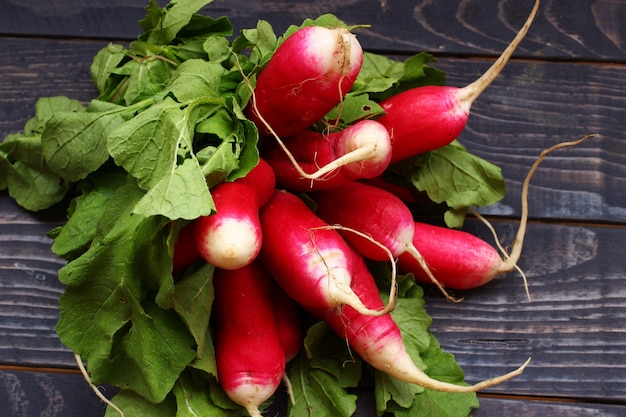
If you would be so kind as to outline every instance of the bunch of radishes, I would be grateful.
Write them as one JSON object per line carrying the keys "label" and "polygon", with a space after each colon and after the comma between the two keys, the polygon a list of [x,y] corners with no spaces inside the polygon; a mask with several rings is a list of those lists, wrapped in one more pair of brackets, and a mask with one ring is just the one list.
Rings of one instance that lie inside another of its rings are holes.
{"label": "bunch of radishes", "polygon": [[493,247],[466,232],[418,223],[403,200],[390,191],[361,180],[378,178],[393,163],[451,144],[465,127],[472,102],[498,74],[528,30],[540,4],[537,0],[528,20],[501,56],[481,78],[464,88],[425,86],[405,91],[379,103],[386,113],[376,120],[362,120],[342,129],[331,126],[321,133],[310,128],[338,105],[357,79],[364,54],[356,37],[346,28],[303,27],[284,40],[258,77],[245,114],[256,124],[261,135],[261,161],[245,178],[219,184],[212,191],[217,213],[193,221],[181,230],[174,252],[174,273],[201,259],[214,265],[216,350],[219,381],[230,398],[258,417],[258,407],[273,394],[282,381],[286,362],[299,351],[304,332],[296,311],[300,307],[329,324],[367,363],[402,380],[436,390],[451,392],[472,392],[504,381],[520,373],[526,364],[511,373],[470,386],[455,385],[430,378],[415,365],[404,348],[400,331],[388,312],[394,307],[394,297],[385,305],[365,260],[398,262],[400,271],[445,288],[468,289],[484,284],[500,273],[513,269],[518,255],[503,260]]}

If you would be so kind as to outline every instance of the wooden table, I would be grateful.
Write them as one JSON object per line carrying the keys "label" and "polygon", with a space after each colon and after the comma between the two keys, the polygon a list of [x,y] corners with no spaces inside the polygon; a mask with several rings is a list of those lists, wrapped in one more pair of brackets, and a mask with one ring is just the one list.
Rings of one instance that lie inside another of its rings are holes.
{"label": "wooden table", "polygon": [[[481,393],[477,416],[626,416],[626,123],[626,2],[619,0],[544,0],[537,20],[503,74],[475,103],[470,123],[459,139],[473,152],[501,166],[508,186],[508,196],[499,204],[485,209],[505,243],[510,243],[520,214],[520,186],[524,175],[541,150],[557,142],[576,139],[590,132],[601,135],[578,147],[557,151],[543,163],[530,184],[530,224],[520,266],[529,278],[532,301],[526,299],[521,278],[515,272],[499,278],[483,288],[461,294],[466,299],[457,305],[446,301],[434,291],[427,291],[427,307],[434,320],[432,329],[445,350],[454,354],[471,382],[508,371],[532,356],[532,363],[522,376]],[[62,262],[51,253],[46,232],[63,221],[62,209],[33,214],[18,207],[5,192],[0,193],[0,416],[102,416],[105,409],[78,374],[72,354],[56,337],[57,299],[63,290],[55,275]],[[366,49],[399,57],[425,50],[440,58],[437,66],[446,71],[448,84],[462,86],[476,78],[494,59],[514,35],[530,9],[532,1],[448,0],[444,2],[365,0],[349,2],[219,0],[205,9],[208,15],[229,15],[236,28],[253,27],[259,17],[270,21],[278,32],[303,19],[330,11],[349,23],[369,23],[373,27],[357,32]],[[64,95],[87,102],[96,95],[89,72],[92,56],[109,42],[132,41],[141,31],[136,22],[144,16],[145,1],[0,0],[0,136],[20,130],[33,113],[37,97]],[[374,416],[368,391],[362,395],[358,416]],[[469,221],[466,230],[490,238],[483,225]]]}

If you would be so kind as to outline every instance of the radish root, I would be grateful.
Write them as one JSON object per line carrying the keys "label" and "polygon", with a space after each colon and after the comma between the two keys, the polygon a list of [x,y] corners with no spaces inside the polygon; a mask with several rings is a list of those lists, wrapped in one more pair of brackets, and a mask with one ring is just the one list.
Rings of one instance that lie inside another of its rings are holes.
{"label": "radish root", "polygon": [[121,417],[126,417],[122,410],[111,401],[103,395],[100,391],[91,381],[91,379],[83,363],[82,359],[78,353],[74,353],[74,357],[78,367],[83,377],[97,397],[102,401],[109,407],[115,410]]}
{"label": "radish root", "polygon": [[313,230],[327,230],[331,229],[345,231],[355,234],[370,241],[385,251],[391,262],[391,279],[388,304],[381,310],[376,310],[376,316],[380,316],[389,313],[395,309],[397,298],[397,274],[396,263],[392,253],[389,249],[379,242],[375,240],[370,236],[364,233],[354,229],[339,225],[330,225],[310,229]]}
{"label": "radish root", "polygon": [[503,263],[499,273],[505,273],[517,268],[524,280],[526,293],[529,300],[531,299],[527,279],[523,271],[517,264],[520,259],[528,221],[529,209],[528,197],[530,181],[541,162],[552,152],[559,149],[576,146],[593,137],[599,136],[595,133],[585,135],[579,139],[572,141],[561,142],[543,150],[530,168],[522,184],[521,199],[521,208],[520,223],[512,245],[510,252],[506,251],[501,244],[498,236],[495,230],[488,220],[475,210],[470,207],[469,211],[486,225],[491,232],[495,240],[497,247],[504,257]]}
{"label": "radish root", "polygon": [[538,11],[540,0],[536,0],[534,6],[522,27],[511,42],[489,69],[484,73],[475,81],[461,89],[461,94],[459,100],[469,106],[491,83],[499,74],[506,65],[515,50],[527,33]]}

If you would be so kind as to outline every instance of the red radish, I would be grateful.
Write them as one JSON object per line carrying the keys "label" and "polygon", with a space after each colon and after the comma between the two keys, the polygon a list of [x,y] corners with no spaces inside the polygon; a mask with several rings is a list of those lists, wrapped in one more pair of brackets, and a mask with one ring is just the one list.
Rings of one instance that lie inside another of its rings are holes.
{"label": "red radish", "polygon": [[282,380],[285,369],[285,356],[281,345],[279,331],[271,301],[272,281],[271,277],[259,263],[255,262],[236,270],[225,270],[216,268],[214,278],[215,299],[214,303],[215,323],[215,354],[217,366],[218,380],[228,397],[245,408],[252,417],[261,417],[258,407],[275,393]]}
{"label": "red radish", "polygon": [[[317,216],[313,212],[301,199],[289,192],[282,190],[276,190],[271,200],[261,209],[260,216],[264,242],[259,257],[276,281],[290,297],[303,306],[315,308],[332,309],[344,304],[350,305],[363,314],[379,315],[384,314],[384,310],[373,310],[366,308],[350,288],[353,265],[350,248],[346,242],[336,230],[325,228],[329,226]],[[390,301],[388,308],[393,307]]]}
{"label": "red radish", "polygon": [[[413,239],[413,244],[422,255],[431,270],[443,286],[454,289],[465,290],[478,287],[490,281],[502,273],[511,271],[514,267],[516,261],[510,258],[503,260],[496,249],[483,240],[465,231],[415,222],[415,233]],[[418,281],[427,284],[431,282],[417,262],[409,254],[401,254],[398,258],[398,270],[402,273],[413,273]]]}
{"label": "red radish", "polygon": [[[311,312],[325,321],[333,331],[347,340],[351,348],[367,363],[373,367],[400,380],[422,386],[437,391],[462,393],[473,392],[496,385],[520,374],[529,363],[530,359],[518,369],[509,373],[468,386],[463,386],[437,380],[430,377],[416,366],[406,350],[400,330],[390,314],[375,317],[362,315],[349,306],[344,306],[340,309],[324,310],[311,310]],[[359,296],[365,305],[372,309],[380,308],[383,304],[374,279],[361,258],[355,254],[356,271],[352,281],[352,288]]]}
{"label": "red radish", "polygon": [[275,178],[272,170],[267,167],[267,163],[261,159],[258,165],[245,177],[232,182],[223,182],[212,189],[212,195],[216,208],[216,213],[198,218],[194,222],[194,235],[197,248],[202,257],[210,264],[223,269],[237,269],[248,264],[258,255],[262,242],[262,236],[258,213],[261,206],[265,203],[275,187]]}
{"label": "red radish", "polygon": [[377,120],[389,129],[392,139],[393,147],[391,164],[395,162],[448,145],[460,134],[467,124],[472,103],[491,83],[499,74],[505,66],[513,53],[528,31],[536,15],[540,1],[536,0],[535,4],[525,23],[509,45],[495,62],[482,76],[472,83],[462,88],[447,86],[426,86],[414,88],[403,92],[384,100],[380,104],[386,113]]}
{"label": "red radish", "polygon": [[312,197],[317,206],[316,214],[326,222],[358,231],[370,236],[370,240],[349,231],[340,231],[346,240],[352,244],[360,254],[370,259],[378,261],[384,261],[390,259],[380,246],[374,244],[372,240],[379,243],[397,257],[404,253],[416,260],[430,274],[431,282],[439,286],[440,290],[447,295],[446,291],[436,278],[432,274],[421,254],[412,243],[414,234],[414,221],[412,213],[405,203],[393,194],[383,189],[359,182],[354,183],[312,193]]}
{"label": "red radish", "polygon": [[351,88],[361,68],[363,56],[362,48],[356,37],[345,28],[327,28],[316,26],[312,26],[299,29],[283,41],[267,64],[259,73],[252,98],[246,109],[246,114],[258,127],[262,135],[271,135],[281,137],[288,137],[299,133],[313,125],[339,103],[343,97]]}
{"label": "red radish", "polygon": [[[528,209],[527,198],[530,180],[536,169],[546,155],[558,148],[578,145],[594,135],[587,135],[575,141],[559,143],[544,150],[533,164],[523,182],[521,195],[522,201],[520,224],[510,251],[507,255],[499,245],[500,250],[506,255],[503,260],[498,251],[486,242],[468,232],[415,222],[414,229],[413,244],[422,255],[430,269],[444,286],[455,289],[464,290],[478,287],[492,280],[499,275],[509,272],[516,268],[521,255],[528,217]],[[413,273],[418,281],[429,283],[428,277],[421,266],[407,254],[401,254],[398,258],[398,270],[402,273]],[[479,214],[475,213],[479,218],[487,223]]]}
{"label": "red radish", "polygon": [[286,151],[274,144],[268,144],[269,150],[263,155],[275,172],[278,185],[289,190],[304,192],[334,187],[361,178],[372,178],[382,174],[388,166],[391,156],[391,141],[387,129],[378,122],[371,120],[363,120],[342,130],[327,134],[310,131],[305,131],[300,134],[290,138],[285,143]]}
{"label": "red radish", "polygon": [[236,179],[234,182],[247,185],[255,189],[258,207],[262,207],[269,201],[273,194],[276,183],[275,175],[273,169],[267,161],[261,158],[256,166],[243,177]]}
{"label": "red radish", "polygon": [[188,223],[180,228],[177,239],[175,243],[173,255],[173,268],[172,273],[175,275],[187,268],[202,258],[195,243],[194,234],[194,228],[193,223]]}
{"label": "red radish", "polygon": [[[305,335],[305,330],[303,321],[302,312],[299,305],[284,292],[281,287],[275,284],[272,293],[272,303],[278,327],[281,344],[285,357],[285,361],[288,362],[295,358],[303,346]],[[295,398],[291,382],[286,371],[283,376],[283,381],[288,395],[292,404],[295,404]]]}
{"label": "red radish", "polygon": [[413,190],[408,186],[404,186],[387,180],[384,175],[380,175],[374,178],[362,179],[359,181],[361,182],[384,189],[390,192],[407,204],[416,204],[420,201],[416,193],[417,192],[414,188]]}

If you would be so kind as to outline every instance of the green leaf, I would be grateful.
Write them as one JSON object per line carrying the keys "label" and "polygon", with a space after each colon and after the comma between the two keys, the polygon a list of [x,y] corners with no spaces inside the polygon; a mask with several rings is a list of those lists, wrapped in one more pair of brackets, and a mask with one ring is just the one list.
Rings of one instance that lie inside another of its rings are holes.
{"label": "green leaf", "polygon": [[209,382],[198,377],[189,372],[183,373],[172,391],[176,399],[177,405],[177,410],[176,417],[196,417],[200,416],[223,417],[235,417],[241,415],[241,407],[236,407],[228,409],[222,408],[214,403],[211,393],[213,387]]}
{"label": "green leaf", "polygon": [[[90,107],[82,111],[64,111],[54,113],[48,121],[42,134],[42,148],[44,156],[50,168],[67,181],[77,181],[84,178],[89,174],[97,170],[109,157],[106,141],[107,134],[121,124],[132,115],[132,111],[125,107],[107,104],[108,109],[103,111],[91,111]],[[100,105],[94,104],[96,109]]]}
{"label": "green leaf", "polygon": [[200,166],[195,158],[186,158],[181,165],[175,165],[174,169],[166,175],[157,183],[152,185],[148,191],[135,207],[134,212],[144,216],[155,216],[160,215],[172,220],[181,219],[191,220],[210,214],[216,209]]}
{"label": "green leaf", "polygon": [[51,249],[57,255],[67,260],[73,259],[85,252],[96,234],[96,228],[106,206],[118,188],[126,182],[127,175],[117,172],[105,172],[97,176],[81,181],[78,187],[82,194],[73,199],[69,211],[69,219],[65,224],[49,234],[53,235],[54,239]]}
{"label": "green leaf", "polygon": [[69,184],[48,166],[44,158],[40,136],[25,136],[21,134],[10,134],[0,144],[0,189],[8,189],[9,195],[21,206],[28,210],[39,211],[50,207],[63,199],[69,189]]}
{"label": "green leaf", "polygon": [[[111,400],[115,405],[123,411],[126,417],[174,417],[176,414],[176,403],[173,396],[169,396],[163,401],[156,404],[151,402],[134,392],[129,390],[120,390]],[[118,411],[109,406],[106,410],[105,417],[120,417]]]}
{"label": "green leaf", "polygon": [[178,102],[182,103],[196,99],[206,97],[219,97],[219,91],[220,79],[224,69],[221,65],[203,60],[197,59],[193,59],[184,62],[175,70],[168,84],[165,88],[165,93],[173,95]]}
{"label": "green leaf", "polygon": [[123,98],[123,103],[128,106],[154,96],[163,90],[169,81],[175,69],[174,63],[158,55],[150,55],[143,58],[137,58],[130,60],[120,67],[113,71],[113,75],[124,76],[124,82],[117,94]]}
{"label": "green leaf", "polygon": [[500,168],[469,152],[457,142],[447,146],[410,160],[396,165],[393,170],[409,179],[418,190],[425,191],[430,199],[436,203],[446,203],[451,210],[446,215],[446,222],[449,227],[459,227],[463,224],[466,208],[473,206],[484,206],[493,204],[501,200],[505,194],[505,183]]}
{"label": "green leaf", "polygon": [[312,416],[317,417],[349,417],[353,415],[356,410],[356,395],[348,393],[337,381],[333,376],[322,370],[310,368],[305,361],[296,359],[289,374],[295,398],[295,404],[290,406],[289,411],[289,416],[296,417]]}
{"label": "green leaf", "polygon": [[159,309],[149,295],[153,295],[160,304],[167,304],[174,288],[171,272],[171,259],[168,255],[167,243],[168,237],[167,220],[159,217],[146,218],[138,215],[132,215],[130,211],[142,194],[137,186],[121,186],[109,203],[99,225],[99,230],[90,248],[82,255],[64,266],[58,271],[59,280],[68,287],[59,299],[60,317],[56,330],[62,342],[85,360],[94,384],[108,383],[127,389],[131,389],[153,402],[161,402],[170,390],[179,374],[195,357],[193,338],[175,311]]}
{"label": "green leaf", "polygon": [[141,25],[144,30],[144,34],[140,38],[150,43],[166,45],[171,43],[176,37],[179,31],[189,24],[193,15],[213,0],[186,0],[172,1],[162,9],[158,10],[155,2],[151,0],[147,15],[145,19],[141,21]]}
{"label": "green leaf", "polygon": [[321,322],[310,327],[304,340],[305,352],[296,357],[291,364],[288,374],[291,381],[296,404],[289,408],[289,415],[294,417],[307,416],[333,417],[338,416],[350,416],[356,411],[356,397],[345,389],[356,386],[361,376],[361,360],[350,356],[346,343],[330,330],[325,323]]}
{"label": "green leaf", "polygon": [[101,96],[105,95],[113,90],[117,91],[118,83],[112,77],[115,70],[128,55],[128,51],[121,45],[109,44],[98,52],[95,56],[90,67],[92,78]]}
{"label": "green leaf", "polygon": [[173,307],[183,320],[195,340],[198,352],[204,352],[206,337],[209,330],[209,323],[214,295],[212,280],[214,268],[211,264],[205,264],[196,271],[184,277],[175,284],[175,291],[173,301]]}

